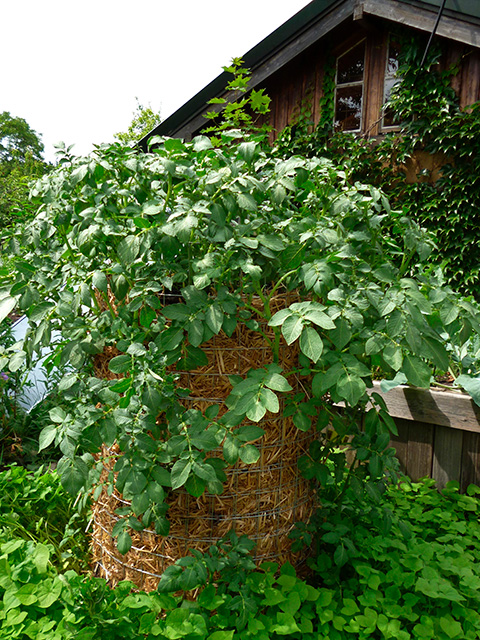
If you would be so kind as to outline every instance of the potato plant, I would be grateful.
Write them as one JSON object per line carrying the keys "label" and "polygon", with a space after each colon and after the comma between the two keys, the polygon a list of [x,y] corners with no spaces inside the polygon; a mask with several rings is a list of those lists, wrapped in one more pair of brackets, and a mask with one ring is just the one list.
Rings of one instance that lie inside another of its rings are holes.
{"label": "potato plant", "polygon": [[[336,465],[337,499],[343,499],[347,484],[374,494],[395,465],[388,439],[395,426],[379,396],[369,393],[374,370],[391,379],[427,388],[435,371],[453,371],[478,402],[478,381],[461,368],[462,348],[479,329],[478,308],[443,284],[441,273],[427,266],[432,240],[411,220],[392,210],[382,192],[370,186],[349,183],[343,171],[324,158],[275,158],[255,136],[223,130],[219,147],[201,135],[188,144],[176,139],[154,139],[152,153],[145,154],[117,145],[99,147],[90,157],[75,158],[63,149],[56,170],[37,182],[32,193],[39,205],[35,219],[10,233],[3,243],[12,256],[12,267],[0,273],[0,317],[17,307],[30,319],[27,337],[1,355],[0,369],[13,372],[49,348],[48,365],[66,369],[59,388],[61,397],[40,437],[41,449],[55,442],[63,454],[58,467],[64,487],[73,494],[84,491],[98,497],[103,485],[117,488],[130,501],[114,530],[122,553],[131,545],[129,529],[153,525],[162,535],[168,534],[167,492],[183,487],[193,495],[221,492],[225,466],[258,459],[255,443],[264,433],[258,424],[267,412],[278,413],[281,397],[298,430],[322,429],[330,425],[329,437],[321,437],[302,461],[302,471],[322,488],[327,482],[327,464]],[[202,411],[185,409],[180,400],[189,392],[178,385],[175,369],[193,369],[207,363],[201,346],[221,332],[231,336],[238,322],[263,331],[253,313],[255,299],[261,301],[260,317],[275,331],[270,343],[274,364],[249,372],[245,379],[233,378],[227,413],[220,415],[215,404]],[[115,380],[95,378],[91,359],[111,348],[115,354],[109,365]],[[280,342],[299,345],[298,365],[284,371],[277,362]],[[120,448],[114,472],[101,477],[103,462],[95,456],[103,444]],[[296,291],[301,299],[273,314],[270,300],[281,292]],[[348,447],[357,462],[346,475]],[[293,380],[302,378],[303,392],[293,391]],[[210,456],[218,448],[223,449],[223,458]],[[334,408],[340,402],[346,406],[341,415]]]}

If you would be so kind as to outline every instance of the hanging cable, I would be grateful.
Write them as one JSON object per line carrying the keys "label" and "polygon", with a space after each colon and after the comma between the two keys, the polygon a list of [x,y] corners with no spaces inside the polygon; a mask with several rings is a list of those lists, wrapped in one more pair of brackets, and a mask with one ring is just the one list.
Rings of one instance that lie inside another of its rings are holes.
{"label": "hanging cable", "polygon": [[443,0],[438,13],[434,27],[430,35],[424,54],[421,63],[420,68],[423,68],[432,40],[435,34],[443,12],[447,0]]}

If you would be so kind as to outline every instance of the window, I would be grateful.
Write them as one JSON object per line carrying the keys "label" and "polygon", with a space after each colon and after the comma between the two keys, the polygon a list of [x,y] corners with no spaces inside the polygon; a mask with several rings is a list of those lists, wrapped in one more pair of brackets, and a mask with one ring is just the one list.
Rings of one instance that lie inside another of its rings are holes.
{"label": "window", "polygon": [[365,41],[363,41],[338,58],[337,63],[336,81],[335,102],[335,115],[334,126],[336,131],[360,131],[362,127],[362,117],[364,82],[365,58]]}
{"label": "window", "polygon": [[[399,66],[399,55],[400,49],[398,44],[391,40],[390,39],[388,46],[385,72],[383,104],[384,104],[389,100],[392,89],[399,81],[397,74]],[[398,126],[394,119],[394,113],[392,109],[387,108],[384,111],[382,123],[382,128],[385,129],[393,128]]]}

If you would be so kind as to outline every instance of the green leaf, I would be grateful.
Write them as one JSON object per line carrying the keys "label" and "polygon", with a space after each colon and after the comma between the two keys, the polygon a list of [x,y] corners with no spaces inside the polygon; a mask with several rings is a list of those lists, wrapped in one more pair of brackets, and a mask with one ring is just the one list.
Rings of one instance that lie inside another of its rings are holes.
{"label": "green leaf", "polygon": [[282,327],[282,333],[288,345],[290,345],[299,338],[302,332],[303,328],[303,321],[301,317],[297,315],[290,315],[284,320]]}
{"label": "green leaf", "polygon": [[155,310],[148,306],[143,306],[140,312],[140,324],[144,327],[149,328],[154,320],[156,319],[156,314]]}
{"label": "green leaf", "polygon": [[113,373],[119,374],[127,372],[131,368],[132,364],[132,357],[126,354],[122,354],[111,359],[108,366],[109,370]]}
{"label": "green leaf", "polygon": [[269,326],[281,326],[287,318],[293,315],[290,309],[283,309],[275,313],[268,323]]}
{"label": "green leaf", "polygon": [[93,273],[92,278],[92,283],[98,290],[107,294],[108,292],[108,281],[106,275],[102,271],[98,271],[98,270]]}
{"label": "green leaf", "polygon": [[300,337],[300,348],[303,353],[315,363],[320,359],[323,351],[323,343],[317,331],[311,327],[304,327]]}
{"label": "green leaf", "polygon": [[312,309],[305,313],[304,318],[309,321],[324,329],[329,330],[333,330],[336,326],[332,319],[325,313],[321,311],[316,309]]}
{"label": "green leaf", "polygon": [[57,432],[57,428],[53,425],[47,425],[41,432],[39,438],[39,451],[41,451],[49,446],[54,440]]}
{"label": "green leaf", "polygon": [[34,550],[32,559],[35,566],[39,574],[45,574],[47,571],[48,564],[50,557],[50,552],[49,547],[41,543],[37,543]]}
{"label": "green leaf", "polygon": [[273,413],[278,413],[279,409],[279,401],[277,396],[274,392],[267,388],[261,388],[260,391],[260,396],[259,396],[261,404],[269,411]]}
{"label": "green leaf", "polygon": [[132,545],[132,541],[131,537],[127,531],[123,530],[118,536],[117,541],[117,548],[120,554],[124,555],[131,549]]}
{"label": "green leaf", "polygon": [[204,335],[204,326],[202,320],[198,319],[195,319],[188,324],[187,329],[188,337],[190,344],[194,347],[198,347],[202,344]]}
{"label": "green leaf", "polygon": [[66,419],[67,415],[64,410],[60,407],[55,407],[49,411],[49,416],[53,423],[54,422],[60,424]]}
{"label": "green leaf", "polygon": [[188,478],[191,471],[192,465],[190,461],[185,459],[180,459],[173,465],[171,473],[171,484],[173,490],[177,489],[185,484]]}
{"label": "green leaf", "polygon": [[285,377],[278,373],[273,373],[268,375],[265,379],[264,384],[270,389],[281,392],[287,392],[292,390],[292,386],[290,385]]}
{"label": "green leaf", "polygon": [[84,461],[80,458],[76,458],[73,462],[69,460],[63,459],[64,460],[63,464],[59,464],[58,468],[62,486],[64,487],[66,491],[75,497],[84,486],[88,478],[88,468]]}
{"label": "green leaf", "polygon": [[382,356],[385,361],[394,371],[398,371],[401,367],[403,363],[403,354],[402,350],[400,346],[395,344],[389,344],[383,349]]}
{"label": "green leaf", "polygon": [[121,274],[116,276],[112,276],[111,281],[111,285],[112,291],[115,296],[116,300],[123,300],[127,294],[130,287],[127,280],[123,274]]}
{"label": "green leaf", "polygon": [[125,378],[116,382],[111,386],[109,387],[111,391],[115,392],[116,393],[123,393],[127,391],[132,385],[132,379],[130,378]]}
{"label": "green leaf", "polygon": [[214,632],[207,637],[207,640],[232,640],[235,632],[234,630],[219,630]]}
{"label": "green leaf", "polygon": [[347,562],[349,558],[348,552],[343,544],[341,544],[336,547],[336,549],[334,553],[334,561],[337,566],[340,567],[344,566]]}
{"label": "green leaf", "polygon": [[127,354],[134,356],[144,356],[147,352],[147,350],[143,344],[138,342],[133,342],[128,346],[127,350]]}
{"label": "green leaf", "polygon": [[404,373],[400,373],[402,372],[396,374],[394,378],[391,380],[382,379],[380,386],[381,390],[385,393],[394,388],[407,383],[408,382],[407,378]]}
{"label": "green leaf", "polygon": [[164,307],[162,311],[163,315],[167,318],[173,320],[187,320],[190,315],[190,309],[184,304],[180,303],[176,303]]}
{"label": "green leaf", "polygon": [[462,374],[456,378],[455,382],[469,394],[477,405],[480,406],[480,378],[478,377],[472,378],[470,375]]}
{"label": "green leaf", "polygon": [[320,397],[324,395],[326,391],[336,384],[343,371],[342,365],[338,362],[337,362],[325,372],[321,372],[315,375],[312,382],[312,390],[315,397]]}
{"label": "green leaf", "polygon": [[423,341],[426,353],[421,355],[427,355],[433,363],[435,367],[442,369],[444,371],[448,371],[450,365],[450,361],[448,353],[444,345],[440,342],[431,338],[425,337]]}
{"label": "green leaf", "polygon": [[205,316],[205,320],[207,325],[211,330],[214,334],[218,334],[222,327],[224,316],[223,310],[218,306],[216,304],[212,304],[207,310]]}
{"label": "green leaf", "polygon": [[430,367],[418,357],[410,355],[406,355],[403,363],[402,370],[406,376],[409,383],[420,388],[429,388],[432,374]]}
{"label": "green leaf", "polygon": [[234,434],[237,439],[242,442],[250,442],[258,439],[262,437],[265,433],[265,431],[259,427],[254,425],[244,425],[235,430]]}
{"label": "green leaf", "polygon": [[32,309],[29,309],[28,314],[29,319],[34,322],[39,322],[55,307],[54,303],[50,302],[43,302],[38,305]]}
{"label": "green leaf", "polygon": [[14,309],[17,303],[17,299],[13,297],[7,297],[0,300],[0,322],[2,322]]}
{"label": "green leaf", "polygon": [[352,336],[352,334],[348,323],[345,319],[341,318],[337,320],[334,330],[330,332],[330,337],[334,344],[337,349],[341,351],[348,343]]}
{"label": "green leaf", "polygon": [[447,634],[449,638],[454,639],[458,639],[464,637],[464,633],[461,624],[457,621],[450,617],[441,617],[439,623],[443,631]]}
{"label": "green leaf", "polygon": [[242,461],[246,464],[252,464],[258,461],[260,457],[260,452],[256,446],[250,444],[246,444],[240,448],[239,454]]}
{"label": "green leaf", "polygon": [[258,242],[262,245],[273,251],[282,251],[285,247],[284,243],[278,236],[272,235],[267,235],[259,234],[257,237]]}
{"label": "green leaf", "polygon": [[153,413],[159,413],[159,408],[162,402],[162,398],[159,391],[155,388],[149,386],[145,390],[142,395],[142,401],[145,406]]}
{"label": "green leaf", "polygon": [[138,236],[133,235],[129,235],[122,239],[117,247],[117,251],[118,257],[120,261],[123,265],[128,266],[135,261],[139,252],[140,248],[140,240]]}
{"label": "green leaf", "polygon": [[227,437],[223,445],[223,453],[225,460],[228,464],[235,464],[238,459],[240,451],[240,447],[237,441],[233,437]]}
{"label": "green leaf", "polygon": [[193,474],[188,477],[188,479],[185,484],[185,488],[188,493],[194,497],[200,497],[203,493],[207,485],[206,481],[200,478],[194,474]]}
{"label": "green leaf", "polygon": [[271,628],[272,631],[279,635],[290,635],[300,633],[300,630],[295,620],[294,616],[289,613],[277,612],[276,617],[276,623]]}
{"label": "green leaf", "polygon": [[263,418],[265,414],[267,409],[258,397],[256,399],[250,407],[246,412],[246,417],[254,422],[258,422]]}
{"label": "green leaf", "polygon": [[362,378],[359,377],[348,372],[344,372],[339,379],[336,386],[336,389],[341,398],[343,398],[350,406],[355,407],[366,391],[366,385]]}
{"label": "green leaf", "polygon": [[240,208],[249,211],[257,211],[258,206],[256,200],[251,194],[242,192],[237,195],[237,202]]}

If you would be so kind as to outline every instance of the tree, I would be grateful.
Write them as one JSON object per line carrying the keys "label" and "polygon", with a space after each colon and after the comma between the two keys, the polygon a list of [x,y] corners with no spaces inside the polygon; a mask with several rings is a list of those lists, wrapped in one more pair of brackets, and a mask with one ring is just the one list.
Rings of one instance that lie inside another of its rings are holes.
{"label": "tree", "polygon": [[7,110],[0,114],[0,225],[11,225],[16,215],[31,217],[35,208],[29,201],[29,185],[34,178],[39,177],[45,173],[48,167],[42,156],[44,148],[40,135],[32,129],[23,118],[12,116]]}
{"label": "tree", "polygon": [[25,164],[29,159],[40,162],[44,162],[42,155],[44,151],[44,146],[40,139],[40,135],[32,129],[24,119],[19,117],[13,117],[8,111],[4,111],[0,116],[0,162],[2,165],[9,164]]}
{"label": "tree", "polygon": [[125,132],[121,132],[114,134],[115,139],[126,145],[134,146],[137,141],[141,139],[144,135],[150,131],[161,122],[160,113],[154,112],[150,105],[143,106],[136,97],[137,105],[136,110],[134,111],[132,120],[128,128]]}

